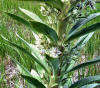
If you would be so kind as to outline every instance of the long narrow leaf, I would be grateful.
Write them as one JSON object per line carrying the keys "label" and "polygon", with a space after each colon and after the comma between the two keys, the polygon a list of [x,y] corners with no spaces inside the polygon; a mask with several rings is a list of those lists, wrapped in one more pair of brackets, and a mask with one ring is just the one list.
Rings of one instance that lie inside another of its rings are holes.
{"label": "long narrow leaf", "polygon": [[[11,58],[10,58],[13,62],[14,60],[14,63],[21,69],[19,69],[21,74],[29,76],[32,76],[30,72],[21,64],[15,59]],[[17,50],[16,49],[16,51],[17,51]]]}
{"label": "long narrow leaf", "polygon": [[42,23],[34,21],[30,21],[30,23],[33,28],[33,30],[37,31],[37,32],[45,35],[49,38],[54,42],[57,42],[58,41],[58,37],[56,31],[51,28],[48,26]]}
{"label": "long narrow leaf", "polygon": [[43,84],[36,79],[32,77],[23,75],[21,75],[25,80],[34,86],[34,84],[36,88],[46,88]]}
{"label": "long narrow leaf", "polygon": [[94,64],[98,62],[100,62],[100,56],[96,57],[96,58],[86,62],[78,65],[74,67],[68,71],[66,72],[69,72],[80,69],[80,68],[85,67],[89,65]]}
{"label": "long narrow leaf", "polygon": [[77,42],[73,48],[74,49],[78,47],[80,47],[80,44],[81,46],[84,40],[85,40],[88,35],[85,35],[81,37],[80,38]]}
{"label": "long narrow leaf", "polygon": [[69,88],[79,88],[83,86],[93,82],[98,81],[100,80],[100,75],[95,75],[97,76],[91,76],[80,80],[71,85]]}
{"label": "long narrow leaf", "polygon": [[82,36],[91,32],[93,32],[99,29],[100,29],[100,23],[95,23],[97,24],[94,24],[88,27],[81,30],[82,31],[77,32],[74,34],[68,37],[67,41],[70,41],[78,37]]}
{"label": "long narrow leaf", "polygon": [[[42,60],[42,62],[46,64],[46,63],[42,58],[44,57],[41,57],[39,50],[33,45],[29,43],[22,38],[16,33],[17,37],[25,44],[26,44],[29,49],[31,50],[32,54],[33,55],[35,55],[33,56],[40,60]],[[46,65],[46,67],[47,67],[47,66]]]}
{"label": "long narrow leaf", "polygon": [[25,9],[21,8],[19,8],[22,12],[31,18],[35,21],[43,23],[43,22],[40,18],[40,17],[36,15],[36,14],[29,11]]}
{"label": "long narrow leaf", "polygon": [[1,34],[1,37],[11,45],[11,46],[16,48],[24,53],[29,56],[32,60],[37,62],[42,68],[44,68],[45,71],[50,74],[50,71],[45,67],[44,63],[43,63],[38,59],[36,58],[30,53],[25,49],[23,47],[19,46],[14,43],[13,43],[8,40],[3,36]]}
{"label": "long narrow leaf", "polygon": [[73,48],[74,49],[78,47],[80,47],[80,48],[84,46],[85,46],[86,42],[87,43],[94,33],[93,31],[92,33],[85,35],[81,37],[80,38],[77,42]]}
{"label": "long narrow leaf", "polygon": [[27,45],[27,46],[31,51],[33,55],[34,53],[34,57],[36,57],[36,58],[41,60],[39,56],[40,56],[39,52],[36,48],[36,47],[33,48],[32,44],[29,43],[22,38],[16,33],[17,37],[26,45]]}
{"label": "long narrow leaf", "polygon": [[[50,70],[44,58],[41,56],[39,51],[38,48],[37,48],[33,45],[29,43],[23,39],[17,34],[16,34],[19,39],[25,44],[27,45],[27,46],[31,51],[32,55],[43,63],[44,63],[45,67],[49,69],[47,70]],[[41,75],[43,71],[44,73],[44,69],[37,65],[39,64],[35,63],[36,65],[36,67],[39,67],[39,71],[38,68],[37,69],[40,73]]]}
{"label": "long narrow leaf", "polygon": [[[29,28],[27,29],[32,29],[32,27],[28,21],[21,17],[10,13],[7,13],[10,17],[22,24],[23,24]],[[36,34],[36,31],[32,31],[35,32]]]}
{"label": "long narrow leaf", "polygon": [[31,27],[30,23],[23,18],[13,14],[9,13],[6,14],[8,15],[15,20],[21,23],[30,28]]}
{"label": "long narrow leaf", "polygon": [[100,85],[100,83],[92,83],[94,84],[90,84],[80,87],[83,88],[94,88]]}
{"label": "long narrow leaf", "polygon": [[78,29],[90,21],[99,16],[100,16],[100,12],[98,13],[96,13],[92,14],[86,18],[84,19],[79,20],[72,28],[69,33],[71,35],[75,33],[75,31],[76,33]]}
{"label": "long narrow leaf", "polygon": [[[15,59],[13,58],[9,58],[13,61],[14,61],[17,66],[18,69],[22,75],[30,76],[40,81],[41,82],[42,81],[40,77],[37,73],[38,72],[34,71],[34,74],[30,73],[27,69],[28,68],[26,68],[20,63]],[[16,50],[19,55],[21,53],[16,49],[14,50]],[[23,59],[21,56],[19,57],[22,59]],[[35,76],[34,77],[34,75],[35,75]]]}
{"label": "long narrow leaf", "polygon": [[[30,73],[27,68],[20,63],[15,59],[10,56],[10,58],[13,62],[14,60],[14,62],[17,66],[17,67],[20,72],[20,74],[33,77],[34,78],[40,81],[41,82],[42,81],[39,75],[38,74],[37,75],[35,71],[35,74]],[[13,49],[20,55],[20,59],[23,59],[19,51],[15,48]],[[10,47],[11,49],[12,47],[6,44],[4,44]],[[35,76],[34,77],[34,75],[35,75]]]}
{"label": "long narrow leaf", "polygon": [[85,22],[83,21],[87,19],[85,18],[83,18],[78,21],[76,23],[71,29],[69,32],[70,35],[74,34],[73,33],[78,31],[78,27],[79,29],[83,24],[80,23]]}

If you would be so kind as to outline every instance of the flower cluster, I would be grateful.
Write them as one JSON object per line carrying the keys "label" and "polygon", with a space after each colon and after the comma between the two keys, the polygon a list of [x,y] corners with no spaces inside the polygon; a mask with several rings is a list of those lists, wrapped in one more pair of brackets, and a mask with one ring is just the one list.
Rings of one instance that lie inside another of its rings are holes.
{"label": "flower cluster", "polygon": [[52,47],[52,49],[51,47],[49,51],[51,52],[49,52],[50,56],[55,58],[59,57],[59,56],[62,52],[56,47]]}

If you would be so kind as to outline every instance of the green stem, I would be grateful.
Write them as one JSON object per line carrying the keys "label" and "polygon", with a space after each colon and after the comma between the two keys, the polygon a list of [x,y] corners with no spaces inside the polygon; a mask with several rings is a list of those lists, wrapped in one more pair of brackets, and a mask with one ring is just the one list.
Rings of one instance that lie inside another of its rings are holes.
{"label": "green stem", "polygon": [[58,36],[60,41],[63,39],[64,35],[65,33],[66,35],[66,30],[67,24],[69,20],[69,17],[65,18],[64,20],[60,21],[59,20],[58,31]]}

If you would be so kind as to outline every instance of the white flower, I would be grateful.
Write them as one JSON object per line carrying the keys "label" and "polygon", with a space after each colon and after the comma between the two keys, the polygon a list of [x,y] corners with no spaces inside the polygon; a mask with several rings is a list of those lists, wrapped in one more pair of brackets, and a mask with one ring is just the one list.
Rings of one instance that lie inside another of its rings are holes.
{"label": "white flower", "polygon": [[48,16],[48,21],[47,22],[48,24],[52,24],[53,23],[51,17],[52,16]]}
{"label": "white flower", "polygon": [[62,53],[57,47],[54,47],[50,49],[50,56],[56,58]]}
{"label": "white flower", "polygon": [[42,5],[40,9],[41,12],[45,10],[45,9]]}
{"label": "white flower", "polygon": [[33,34],[35,38],[36,42],[35,40],[35,47],[42,49],[44,47],[41,45],[42,41],[42,35],[37,35],[37,34],[33,32]]}
{"label": "white flower", "polygon": [[78,10],[73,10],[73,14],[77,14]]}

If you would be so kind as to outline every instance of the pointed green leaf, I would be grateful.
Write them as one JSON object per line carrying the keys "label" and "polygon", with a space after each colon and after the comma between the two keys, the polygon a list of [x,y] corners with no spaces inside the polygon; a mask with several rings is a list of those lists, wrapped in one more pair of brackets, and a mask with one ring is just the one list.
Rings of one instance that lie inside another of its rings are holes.
{"label": "pointed green leaf", "polygon": [[[40,53],[38,49],[39,48],[37,48],[33,45],[29,43],[22,38],[16,33],[17,37],[25,44],[26,44],[31,51],[33,56],[38,59],[43,61],[40,61],[46,64],[45,60],[41,59],[44,57],[41,57]],[[47,66],[46,65],[46,67],[47,67]]]}
{"label": "pointed green leaf", "polygon": [[26,45],[27,45],[30,50],[31,50],[32,54],[34,54],[34,58],[35,56],[36,58],[41,60],[40,54],[38,49],[37,51],[37,48],[33,45],[29,43],[22,38],[16,33],[17,37]]}
{"label": "pointed green leaf", "polygon": [[[41,56],[39,51],[38,48],[37,48],[33,45],[28,43],[28,42],[23,39],[16,33],[17,37],[20,38],[21,41],[28,46],[28,47],[31,51],[32,55],[43,63],[44,63],[45,67],[49,69],[47,70],[50,70],[44,58]],[[44,73],[44,69],[40,66],[39,67],[37,63],[35,63],[37,68],[38,72],[40,72],[41,75],[42,73],[43,71]],[[38,70],[38,69],[39,69],[40,70]]]}
{"label": "pointed green leaf", "polygon": [[[17,67],[21,74],[23,75],[30,76],[40,81],[41,82],[42,81],[40,77],[36,71],[34,70],[32,68],[32,73],[34,71],[34,74],[29,72],[23,65],[16,60],[12,58],[11,58],[15,63],[16,65],[17,63]],[[18,53],[19,54],[21,53],[16,49],[15,49]],[[22,57],[21,58],[22,60]]]}
{"label": "pointed green leaf", "polygon": [[[82,19],[80,19],[79,21],[76,22],[76,24],[72,27],[71,30],[69,31],[69,35],[72,35],[74,33],[78,31],[79,28],[81,27],[83,24],[80,23],[84,22],[84,20],[86,20],[86,18],[82,18]],[[85,24],[85,23],[84,24]]]}
{"label": "pointed green leaf", "polygon": [[[10,58],[17,65],[17,67],[20,72],[23,75],[30,76],[38,80],[41,82],[42,81],[40,77],[38,74],[37,75],[35,74],[35,76],[28,71],[27,68],[20,63],[18,61],[10,56]],[[20,55],[20,52],[15,48],[15,51],[19,54],[21,59],[23,59],[22,56]],[[11,46],[8,46],[12,48]],[[35,73],[37,73],[35,72]]]}
{"label": "pointed green leaf", "polygon": [[80,38],[77,42],[73,48],[74,49],[78,47],[80,47],[80,48],[84,46],[85,46],[86,42],[87,43],[94,33],[93,31],[92,33],[90,33],[81,37]]}
{"label": "pointed green leaf", "polygon": [[47,67],[45,67],[44,63],[42,63],[39,59],[35,58],[32,54],[27,51],[27,50],[20,46],[15,44],[16,43],[13,43],[5,38],[5,37],[1,35],[1,37],[11,45],[11,46],[16,48],[24,53],[28,56],[34,61],[38,63],[42,68],[44,68],[45,71],[49,74],[50,74],[50,72]]}
{"label": "pointed green leaf", "polygon": [[95,75],[97,76],[91,76],[80,80],[71,85],[69,88],[79,88],[83,86],[96,81],[100,81],[100,75]]}
{"label": "pointed green leaf", "polygon": [[96,57],[96,58],[86,62],[78,65],[74,67],[68,71],[66,72],[69,72],[80,69],[80,68],[85,67],[89,65],[94,64],[98,62],[100,62],[100,56]]}
{"label": "pointed green leaf", "polygon": [[100,29],[100,23],[95,23],[97,24],[94,24],[88,27],[83,29],[78,32],[77,32],[72,35],[68,37],[67,41],[70,41],[78,37],[82,36],[91,32],[93,32],[99,29]]}
{"label": "pointed green leaf", "polygon": [[29,22],[25,20],[25,19],[13,14],[9,13],[6,14],[8,15],[15,20],[21,23],[30,28],[31,26]]}
{"label": "pointed green leaf", "polygon": [[77,61],[73,60],[70,62],[69,68],[68,66],[67,71],[68,71],[74,67],[75,66],[75,62]]}
{"label": "pointed green leaf", "polygon": [[79,39],[73,48],[74,49],[78,47],[80,47],[80,44],[81,46],[84,40],[85,40],[88,35],[85,35],[79,38]]}
{"label": "pointed green leaf", "polygon": [[100,83],[92,83],[94,84],[90,84],[80,87],[83,88],[94,88],[100,85]]}
{"label": "pointed green leaf", "polygon": [[29,11],[25,9],[21,8],[19,8],[22,12],[31,18],[35,21],[43,23],[43,22],[40,18],[40,17],[36,15],[36,14]]}
{"label": "pointed green leaf", "polygon": [[98,13],[91,14],[91,15],[84,19],[79,20],[72,28],[69,33],[70,35],[70,36],[77,32],[80,27],[81,27],[90,21],[99,16],[100,16],[100,12]]}
{"label": "pointed green leaf", "polygon": [[84,47],[86,43],[90,40],[94,33],[94,32],[90,33],[89,33],[85,39],[80,46],[83,47]]}
{"label": "pointed green leaf", "polygon": [[33,28],[33,30],[37,31],[37,32],[45,35],[53,41],[53,42],[57,42],[58,38],[56,31],[51,28],[48,26],[42,23],[34,21],[30,21],[30,23]]}
{"label": "pointed green leaf", "polygon": [[43,84],[36,79],[32,77],[29,76],[21,75],[25,80],[37,88],[46,88]]}

